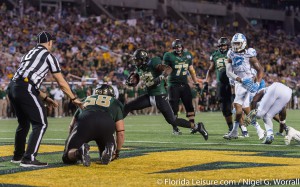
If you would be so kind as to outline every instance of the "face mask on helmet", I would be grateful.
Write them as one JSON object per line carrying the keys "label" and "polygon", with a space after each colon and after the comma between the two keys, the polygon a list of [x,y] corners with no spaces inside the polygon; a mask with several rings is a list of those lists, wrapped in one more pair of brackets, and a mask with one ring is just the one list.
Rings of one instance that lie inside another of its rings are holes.
{"label": "face mask on helmet", "polygon": [[149,59],[147,51],[146,51],[142,49],[137,49],[133,54],[132,58],[133,62],[134,65],[140,68],[141,67],[146,64],[147,64]]}
{"label": "face mask on helmet", "polygon": [[174,40],[172,43],[172,47],[175,52],[175,53],[180,54],[183,52],[183,47],[182,42],[178,39]]}
{"label": "face mask on helmet", "polygon": [[247,42],[246,37],[242,34],[238,33],[234,35],[231,41],[231,46],[233,51],[236,52],[240,52],[244,50],[247,44]]}
{"label": "face mask on helmet", "polygon": [[227,51],[229,47],[229,42],[227,38],[225,37],[221,37],[218,41],[218,46],[219,50],[223,53]]}
{"label": "face mask on helmet", "polygon": [[101,86],[96,88],[95,90],[95,94],[100,95],[105,95],[115,97],[114,89],[112,88],[113,87],[107,84],[102,84]]}

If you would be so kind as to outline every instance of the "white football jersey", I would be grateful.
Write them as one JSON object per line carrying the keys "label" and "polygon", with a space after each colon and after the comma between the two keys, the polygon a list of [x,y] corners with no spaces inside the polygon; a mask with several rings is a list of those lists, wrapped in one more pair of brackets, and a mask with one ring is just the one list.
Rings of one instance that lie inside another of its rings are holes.
{"label": "white football jersey", "polygon": [[229,50],[227,54],[227,57],[232,60],[232,68],[234,73],[241,78],[252,78],[253,76],[253,74],[251,70],[251,67],[249,59],[252,57],[256,57],[257,54],[255,49],[251,48],[245,49],[245,52],[241,53],[236,53],[230,49]]}

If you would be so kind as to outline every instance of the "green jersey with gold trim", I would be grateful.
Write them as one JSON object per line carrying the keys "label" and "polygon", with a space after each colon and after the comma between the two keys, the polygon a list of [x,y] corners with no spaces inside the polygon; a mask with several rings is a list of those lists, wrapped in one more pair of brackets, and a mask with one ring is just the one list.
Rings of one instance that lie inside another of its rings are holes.
{"label": "green jersey with gold trim", "polygon": [[193,64],[192,63],[193,58],[191,53],[187,51],[183,51],[181,56],[178,55],[174,52],[166,52],[163,57],[164,64],[169,66],[172,68],[172,72],[168,77],[168,86],[170,86],[176,84],[187,84],[188,82],[187,75],[189,66]]}

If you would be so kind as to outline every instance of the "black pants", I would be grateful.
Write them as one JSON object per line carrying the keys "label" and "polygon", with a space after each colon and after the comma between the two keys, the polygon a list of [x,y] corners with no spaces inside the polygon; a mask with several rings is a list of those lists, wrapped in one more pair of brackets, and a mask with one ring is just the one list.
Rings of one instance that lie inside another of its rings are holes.
{"label": "black pants", "polygon": [[191,90],[188,84],[179,84],[177,85],[173,85],[168,88],[169,97],[171,106],[175,115],[177,116],[179,108],[179,100],[181,99],[187,113],[194,112],[194,108],[192,102],[192,95]]}
{"label": "black pants", "polygon": [[[33,85],[23,80],[18,80],[15,82],[11,81],[8,87],[8,95],[11,103],[15,110],[18,121],[18,125],[15,136],[15,142],[14,159],[21,159],[22,157],[25,159],[34,160],[37,155],[38,150],[43,136],[46,130],[48,125],[46,113],[46,110],[42,102],[39,98],[39,91],[35,89]],[[26,151],[25,150],[26,138],[28,134],[30,127],[30,122],[32,125],[32,132],[28,141],[28,145]]]}
{"label": "black pants", "polygon": [[115,123],[108,112],[96,111],[84,111],[78,116],[77,123],[67,139],[65,145],[64,153],[62,159],[64,163],[69,164],[73,164],[77,161],[72,161],[68,159],[68,154],[69,150],[74,149],[79,149],[82,144],[87,143],[91,141],[96,141],[99,151],[99,156],[105,148],[106,143],[114,143],[115,145],[115,140],[113,135],[115,132]]}
{"label": "black pants", "polygon": [[231,85],[228,83],[224,83],[218,82],[217,87],[217,95],[218,99],[221,104],[221,106],[222,112],[224,117],[228,117],[228,116],[232,115],[232,100]]}
{"label": "black pants", "polygon": [[178,126],[189,128],[191,126],[189,121],[180,118],[176,118],[176,117],[173,112],[168,100],[167,94],[165,94],[154,96],[150,96],[147,94],[141,96],[126,104],[125,103],[124,110],[124,118],[126,117],[128,113],[134,110],[139,110],[155,105],[160,111],[163,115],[166,121],[170,124],[175,128]]}

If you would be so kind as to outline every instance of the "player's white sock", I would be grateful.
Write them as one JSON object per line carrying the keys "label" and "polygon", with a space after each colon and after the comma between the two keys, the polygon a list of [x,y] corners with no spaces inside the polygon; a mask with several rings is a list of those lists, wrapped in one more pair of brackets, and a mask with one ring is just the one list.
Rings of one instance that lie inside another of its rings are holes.
{"label": "player's white sock", "polygon": [[243,132],[247,131],[247,128],[243,125],[241,125],[241,129]]}
{"label": "player's white sock", "polygon": [[233,131],[237,132],[239,127],[239,122],[237,122],[235,121],[233,125],[233,127],[232,131]]}
{"label": "player's white sock", "polygon": [[272,119],[268,117],[265,116],[263,119],[266,131],[267,131],[267,136],[273,135],[273,126]]}
{"label": "player's white sock", "polygon": [[251,124],[257,129],[255,130],[260,130],[261,128],[258,122],[254,123]]}

